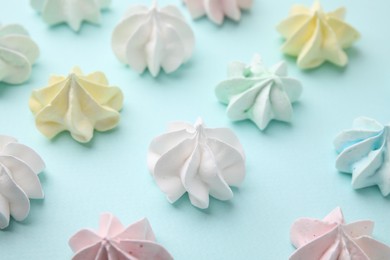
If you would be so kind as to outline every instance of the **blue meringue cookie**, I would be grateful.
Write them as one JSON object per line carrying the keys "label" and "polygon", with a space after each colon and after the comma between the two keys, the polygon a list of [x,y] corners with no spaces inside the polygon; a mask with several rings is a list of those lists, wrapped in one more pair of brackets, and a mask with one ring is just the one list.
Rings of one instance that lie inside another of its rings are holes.
{"label": "blue meringue cookie", "polygon": [[344,131],[337,136],[334,142],[335,149],[339,154],[336,160],[336,167],[340,172],[352,173],[352,185],[354,189],[358,189],[371,186],[378,185],[384,197],[390,194],[390,172],[389,137],[390,125],[385,126],[372,119],[364,117],[361,117],[354,120],[353,129]]}

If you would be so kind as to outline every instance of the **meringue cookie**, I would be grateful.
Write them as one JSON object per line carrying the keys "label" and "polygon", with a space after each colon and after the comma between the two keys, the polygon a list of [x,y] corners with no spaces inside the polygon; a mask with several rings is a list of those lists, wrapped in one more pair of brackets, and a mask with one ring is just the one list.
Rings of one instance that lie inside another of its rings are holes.
{"label": "meringue cookie", "polygon": [[390,259],[390,248],[387,246],[371,238],[374,225],[373,221],[359,221],[349,224],[345,224],[343,215],[340,208],[336,208],[322,220],[317,219],[303,218],[297,220],[292,226],[290,234],[291,241],[297,249],[290,257],[290,260],[313,260],[318,259],[325,260],[342,259],[359,260]]}
{"label": "meringue cookie", "polygon": [[227,110],[227,114],[230,119],[234,121],[249,119],[253,121],[258,127],[261,130],[265,129],[271,120],[275,119],[281,121],[290,122],[292,118],[292,103],[296,102],[301,95],[302,89],[300,82],[295,79],[287,77],[287,67],[285,63],[281,62],[269,69],[265,68],[259,55],[255,55],[252,63],[248,66],[240,62],[233,62],[229,64],[228,73],[229,79],[224,81],[217,85],[215,92],[218,99],[221,103],[228,105]]}
{"label": "meringue cookie", "polygon": [[147,219],[143,219],[125,228],[122,224],[116,217],[109,213],[106,213],[101,215],[99,230],[96,232],[88,229],[84,229],[76,233],[69,241],[69,245],[75,254],[72,260],[91,260],[100,259],[115,260],[119,259],[128,260],[158,259],[163,260],[174,259],[167,250],[156,242],[155,236]]}
{"label": "meringue cookie", "polygon": [[84,76],[79,68],[75,67],[67,77],[59,76],[52,76],[49,80],[49,86],[38,90],[34,90],[30,99],[30,108],[36,118],[35,120],[37,128],[48,138],[52,138],[62,131],[68,130],[74,139],[80,142],[88,142],[92,139],[94,128],[98,131],[107,131],[113,128],[118,124],[120,116],[118,111],[121,110],[123,102],[123,95],[121,90],[117,87],[108,86],[108,82],[105,76],[101,71]]}
{"label": "meringue cookie", "polygon": [[339,154],[336,161],[336,167],[340,172],[352,173],[352,185],[354,189],[358,189],[371,186],[378,185],[383,195],[386,196],[390,194],[390,152],[389,148],[390,142],[390,125],[384,126],[371,118],[361,117],[354,120],[353,129],[344,131],[337,136],[334,142],[335,149]]}
{"label": "meringue cookie", "polygon": [[42,15],[43,19],[47,24],[52,25],[62,23],[66,23],[75,31],[79,31],[82,22],[85,21],[96,24],[100,24],[100,11],[109,7],[111,0],[43,0],[30,0],[31,6]]}
{"label": "meringue cookie", "polygon": [[0,23],[0,82],[2,81],[11,84],[19,84],[28,80],[31,73],[31,68],[39,56],[39,49],[37,45],[29,36],[27,31],[22,26],[14,24],[6,25],[2,26]]}
{"label": "meringue cookie", "polygon": [[187,6],[193,19],[196,19],[205,15],[207,15],[210,20],[217,24],[222,24],[224,20],[224,15],[231,19],[235,21],[239,21],[241,17],[241,13],[240,9],[247,10],[251,8],[253,0],[183,0]]}
{"label": "meringue cookie", "polygon": [[112,49],[119,60],[123,63],[127,64],[138,73],[142,73],[147,67],[153,77],[157,76],[161,68],[168,74],[178,69],[181,64],[186,62],[191,57],[194,47],[195,41],[193,32],[178,9],[174,6],[170,5],[162,8],[157,8],[156,0],[150,9],[144,6],[134,6],[129,9],[122,20],[114,30],[112,37]]}
{"label": "meringue cookie", "polygon": [[24,220],[28,215],[30,208],[29,198],[34,199],[42,199],[44,196],[40,182],[37,175],[45,168],[45,164],[39,155],[30,148],[17,142],[17,140],[11,137],[0,135],[0,229],[6,228],[9,224],[10,216],[12,216],[15,220],[20,221]]}
{"label": "meringue cookie", "polygon": [[298,57],[297,63],[299,68],[306,69],[314,68],[319,66],[326,61],[331,62],[339,66],[345,66],[348,62],[348,58],[343,49],[349,48],[360,36],[358,32],[350,25],[343,21],[346,12],[346,8],[340,8],[332,12],[326,13],[322,10],[319,1],[315,1],[311,9],[301,5],[294,5],[290,13],[290,17],[280,23],[277,28],[283,37],[287,39],[281,49],[285,54]]}
{"label": "meringue cookie", "polygon": [[191,203],[195,206],[203,209],[209,207],[209,194],[215,198],[221,200],[228,200],[233,197],[233,193],[229,186],[239,186],[242,182],[245,176],[245,156],[242,147],[237,138],[231,130],[226,128],[206,128],[201,119],[198,119],[194,126],[183,122],[172,123],[169,128],[167,133],[159,136],[154,139],[149,147],[148,158],[148,167],[160,189],[165,193],[169,202],[173,203],[177,200],[186,192],[188,192]]}

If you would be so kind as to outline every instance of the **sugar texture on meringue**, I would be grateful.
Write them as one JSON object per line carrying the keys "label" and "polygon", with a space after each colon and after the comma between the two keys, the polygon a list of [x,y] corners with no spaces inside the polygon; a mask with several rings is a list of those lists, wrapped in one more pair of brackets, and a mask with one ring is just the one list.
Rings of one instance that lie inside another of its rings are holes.
{"label": "sugar texture on meringue", "polygon": [[36,11],[40,13],[43,19],[46,23],[50,25],[54,25],[64,23],[68,24],[71,29],[75,31],[79,31],[83,22],[84,21],[89,22],[95,24],[99,24],[101,19],[101,10],[108,9],[110,4],[111,0],[42,0],[30,0],[30,4]]}
{"label": "sugar texture on meringue", "polygon": [[294,222],[290,231],[290,236],[292,243],[297,249],[289,258],[291,260],[332,260],[336,259],[355,260],[371,260],[390,259],[390,247],[372,238],[372,234],[374,226],[374,222],[367,220],[358,221],[349,224],[345,223],[344,217],[340,208],[336,208],[323,219],[301,218]]}
{"label": "sugar texture on meringue", "polygon": [[117,58],[123,63],[129,65],[131,69],[139,73],[143,73],[147,67],[153,78],[157,76],[162,68],[165,73],[171,73],[177,70],[181,65],[189,60],[192,55],[195,44],[195,40],[194,33],[177,7],[170,5],[160,8],[157,4],[155,0],[150,8],[142,5],[131,6],[120,22],[115,28],[112,35],[112,49]]}
{"label": "sugar texture on meringue", "polygon": [[183,122],[179,122],[171,123],[168,128],[168,132],[153,139],[150,145],[148,153],[148,167],[158,186],[165,194],[170,203],[174,203],[187,192],[192,205],[202,209],[209,208],[209,196],[223,201],[232,199],[234,193],[229,186],[239,187],[245,178],[245,156],[244,151],[238,139],[230,129],[226,128],[207,128],[200,118],[194,125]]}
{"label": "sugar texture on meringue", "polygon": [[354,120],[352,128],[341,132],[334,140],[334,145],[338,156],[336,160],[336,168],[341,172],[352,174],[352,188],[359,189],[377,185],[384,197],[390,195],[390,152],[389,148],[390,144],[390,125],[383,125],[375,120],[367,117],[360,117]]}
{"label": "sugar texture on meringue", "polygon": [[227,105],[227,116],[234,121],[239,121],[248,119],[254,122],[260,130],[264,130],[272,120],[276,120],[286,122],[291,122],[293,114],[293,109],[292,104],[300,98],[302,91],[302,86],[300,82],[294,78],[288,77],[286,62],[281,62],[268,69],[263,63],[259,55],[255,54],[251,64],[247,65],[240,62],[231,62],[228,67],[228,79],[221,82],[215,87],[215,94],[220,102]]}
{"label": "sugar texture on meringue", "polygon": [[94,130],[103,132],[114,128],[118,125],[120,118],[119,112],[123,104],[123,94],[119,87],[110,86],[106,76],[101,72],[95,72],[85,76],[78,67],[75,67],[68,76],[51,76],[47,87],[39,89],[33,91],[29,103],[30,109],[35,117],[35,122],[39,131],[48,138],[52,138],[63,131],[69,131],[72,137],[77,141],[83,143],[89,142],[92,139]]}
{"label": "sugar texture on meringue", "polygon": [[16,24],[0,25],[0,82],[3,82],[11,84],[19,84],[23,83],[29,79],[32,71],[32,67],[38,58],[40,53],[38,45],[32,40],[27,31],[23,26]]}
{"label": "sugar texture on meringue", "polygon": [[250,10],[253,4],[253,0],[183,0],[187,7],[193,19],[196,19],[201,17],[206,16],[213,22],[220,25],[224,22],[224,18],[227,17],[232,20],[238,22],[241,18],[241,10]]}
{"label": "sugar texture on meringue", "polygon": [[326,61],[342,67],[346,66],[348,62],[348,56],[344,50],[351,47],[360,37],[359,32],[349,24],[344,21],[346,10],[345,8],[339,8],[334,11],[328,13],[323,10],[318,0],[316,0],[310,9],[302,5],[294,5],[291,10],[288,18],[284,20],[277,26],[277,30],[286,40],[282,47],[282,52],[291,56],[297,57],[297,64],[299,68],[306,69],[316,68],[321,65]]}
{"label": "sugar texture on meringue", "polygon": [[82,229],[71,237],[69,241],[69,245],[74,253],[73,260],[95,260],[99,259],[116,260],[145,260],[149,259],[168,260],[174,259],[165,248],[156,242],[155,236],[149,222],[146,218],[132,224],[126,228],[115,216],[110,213],[105,213],[101,215],[99,229],[96,231],[88,229]]}
{"label": "sugar texture on meringue", "polygon": [[42,159],[34,150],[27,146],[17,142],[16,138],[0,135],[0,230],[8,227],[11,215],[16,221],[22,221],[27,218],[30,210],[30,199],[43,199],[44,195],[38,174],[42,172],[45,167],[45,163]]}

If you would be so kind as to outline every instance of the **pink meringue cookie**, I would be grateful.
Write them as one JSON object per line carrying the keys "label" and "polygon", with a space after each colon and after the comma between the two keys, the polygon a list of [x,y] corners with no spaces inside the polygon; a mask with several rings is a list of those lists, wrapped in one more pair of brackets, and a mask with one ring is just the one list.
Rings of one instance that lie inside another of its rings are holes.
{"label": "pink meringue cookie", "polygon": [[239,21],[241,17],[241,9],[245,10],[249,10],[252,6],[253,0],[183,0],[187,6],[193,19],[199,18],[205,15],[207,15],[210,20],[219,25],[223,23],[225,16],[235,21]]}
{"label": "pink meringue cookie", "polygon": [[147,219],[143,219],[125,228],[116,217],[109,213],[103,213],[100,219],[100,226],[97,232],[87,229],[81,230],[71,237],[69,244],[75,254],[72,260],[93,260],[97,259],[118,260],[130,260],[153,259],[165,260],[173,258],[165,248],[155,242],[155,236]]}
{"label": "pink meringue cookie", "polygon": [[322,220],[317,219],[303,218],[299,219],[293,224],[290,233],[292,244],[298,249],[290,256],[290,260],[329,260],[334,259],[351,260],[355,259],[364,260],[371,260],[390,259],[390,247],[375,240],[371,236],[373,231],[374,223],[367,220],[359,221],[349,224],[345,224],[343,215],[340,208],[336,208]]}

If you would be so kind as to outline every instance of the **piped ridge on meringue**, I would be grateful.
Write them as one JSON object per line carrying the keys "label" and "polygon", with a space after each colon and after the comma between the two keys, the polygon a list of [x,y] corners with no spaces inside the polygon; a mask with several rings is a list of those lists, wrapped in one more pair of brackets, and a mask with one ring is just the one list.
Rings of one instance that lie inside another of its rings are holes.
{"label": "piped ridge on meringue", "polygon": [[85,21],[96,24],[100,23],[101,14],[100,13],[102,9],[107,9],[112,1],[110,0],[61,0],[62,1],[54,0],[30,0],[30,3],[33,8],[41,14],[43,19],[47,24],[52,25],[63,23],[67,23],[73,31],[79,31],[81,26],[82,22]]}
{"label": "piped ridge on meringue", "polygon": [[307,218],[301,218],[294,222],[291,228],[290,235],[292,243],[297,249],[289,258],[291,260],[311,260],[316,259],[327,260],[340,259],[361,260],[390,259],[390,247],[382,243],[375,240],[371,237],[373,230],[375,224],[371,221],[365,220],[352,223],[346,224],[340,208],[336,208],[322,220]]}
{"label": "piped ridge on meringue", "polygon": [[336,167],[339,171],[352,174],[352,188],[357,189],[377,185],[381,191],[383,196],[388,196],[390,193],[390,152],[389,148],[390,142],[390,126],[381,124],[373,119],[365,117],[360,117],[354,120],[352,129],[343,131],[335,138],[334,145],[336,150],[339,154],[336,160]]}
{"label": "piped ridge on meringue", "polygon": [[316,0],[311,9],[301,5],[294,5],[290,12],[290,16],[278,25],[277,29],[286,40],[281,50],[286,54],[297,57],[297,66],[303,69],[308,69],[317,67],[327,61],[339,66],[345,66],[348,62],[348,57],[344,50],[352,46],[355,41],[361,36],[352,26],[344,22],[344,18],[346,11],[344,7],[328,13],[324,12],[318,0]]}
{"label": "piped ridge on meringue", "polygon": [[102,72],[97,72],[87,75],[83,75],[82,71],[76,66],[67,77],[61,76],[52,76],[49,80],[49,86],[44,88],[33,91],[30,100],[30,108],[35,116],[35,122],[38,129],[48,138],[52,138],[61,132],[67,130],[72,136],[76,140],[83,143],[88,142],[92,139],[94,130],[101,131],[107,131],[117,126],[119,122],[120,116],[119,112],[123,104],[123,95],[121,90],[117,87],[109,86],[108,80]]}
{"label": "piped ridge on meringue", "polygon": [[252,7],[253,0],[183,0],[189,10],[189,11],[194,20],[205,15],[212,21],[217,24],[221,25],[224,21],[225,16],[235,21],[239,21],[241,18],[241,10],[248,10]]}
{"label": "piped ridge on meringue", "polygon": [[39,55],[39,49],[37,45],[30,37],[27,31],[20,25],[15,24],[3,25],[0,24],[0,81],[11,84],[20,84],[28,80],[31,74],[32,66],[36,61]]}
{"label": "piped ridge on meringue", "polygon": [[8,136],[0,135],[0,229],[4,229],[9,225],[10,217],[11,216],[18,221],[22,221],[28,216],[30,209],[30,203],[29,199],[42,199],[44,196],[40,181],[37,175],[46,167],[40,156],[33,150],[25,145],[18,143],[16,139]]}
{"label": "piped ridge on meringue", "polygon": [[233,196],[233,192],[229,186],[239,186],[245,178],[245,157],[243,149],[238,139],[230,129],[226,128],[207,128],[203,123],[201,119],[198,119],[194,126],[183,122],[172,123],[169,128],[167,133],[154,138],[150,145],[148,155],[148,165],[151,173],[160,189],[165,193],[169,202],[173,203],[179,199],[182,195],[188,192],[191,203],[198,208],[208,208],[209,204],[209,195],[220,200],[230,200]]}
{"label": "piped ridge on meringue", "polygon": [[112,36],[112,48],[117,58],[123,63],[128,64],[135,72],[142,73],[147,67],[152,76],[156,77],[159,73],[161,68],[167,73],[174,72],[191,57],[195,43],[195,39],[192,30],[185,20],[179,9],[171,5],[159,8],[156,0],[154,3],[150,8],[141,5],[133,6],[125,13],[124,17],[114,30]]}
{"label": "piped ridge on meringue", "polygon": [[277,120],[287,122],[291,122],[293,111],[292,104],[300,98],[302,91],[301,83],[297,80],[287,76],[287,67],[285,63],[281,62],[269,69],[266,68],[262,62],[260,57],[257,53],[253,59],[252,63],[249,65],[239,62],[233,62],[229,64],[228,71],[228,75],[229,79],[223,81],[216,86],[215,91],[217,97],[220,102],[227,105],[227,114],[230,119],[234,121],[249,119],[255,123],[260,130],[264,130],[272,120]]}

